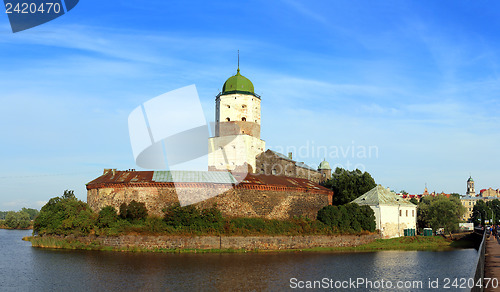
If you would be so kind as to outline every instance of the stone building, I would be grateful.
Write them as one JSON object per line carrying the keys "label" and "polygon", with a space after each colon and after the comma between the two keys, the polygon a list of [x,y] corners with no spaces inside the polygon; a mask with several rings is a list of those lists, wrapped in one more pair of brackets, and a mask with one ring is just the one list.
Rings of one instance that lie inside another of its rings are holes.
{"label": "stone building", "polygon": [[332,176],[328,162],[323,161],[317,170],[271,150],[264,152],[265,142],[260,138],[261,116],[261,97],[255,93],[252,81],[241,75],[238,65],[237,73],[226,80],[220,93],[216,97],[216,121],[214,137],[209,138],[208,171],[119,171],[108,169],[100,176],[87,184],[87,201],[93,210],[97,211],[108,205],[118,208],[122,203],[128,203],[133,200],[145,203],[150,214],[161,216],[163,208],[179,203],[183,206],[191,204],[201,208],[210,207],[215,204],[226,217],[258,217],[278,219],[284,219],[296,216],[305,216],[313,219],[319,209],[331,203],[333,192],[317,184]]}
{"label": "stone building", "polygon": [[223,85],[222,92],[216,96],[216,115],[215,136],[209,139],[209,170],[225,170],[232,171],[247,164],[251,172],[254,172],[256,168],[255,164],[256,156],[264,151],[265,147],[265,142],[260,139],[261,107],[261,99],[259,95],[255,94],[253,85],[251,81],[240,74],[240,70],[238,66],[237,74],[229,78]]}
{"label": "stone building", "polygon": [[303,178],[318,183],[322,182],[331,177],[331,170],[327,161],[323,161],[317,169],[315,169],[302,162],[297,162],[292,159],[292,152],[287,156],[269,149],[264,152],[259,154],[256,158],[256,165],[257,167],[256,172],[261,174]]}
{"label": "stone building", "polygon": [[[295,216],[302,216],[315,219],[317,211],[332,202],[333,191],[306,179],[248,173],[245,178],[238,177],[238,174],[231,174],[221,179],[217,172],[173,171],[119,171],[106,169],[102,175],[87,184],[87,202],[92,209],[97,212],[105,206],[113,206],[118,210],[122,203],[129,203],[133,200],[144,202],[150,215],[163,216],[162,209],[179,203],[179,193],[187,194],[192,197],[201,196],[207,199],[195,204],[198,208],[209,208],[215,205],[226,217],[258,217],[272,219],[289,219]],[[242,182],[236,184],[237,180]]]}
{"label": "stone building", "polygon": [[470,176],[468,180],[467,181],[467,189],[466,196],[473,197],[475,197],[476,196],[474,184],[474,181],[471,176]]}
{"label": "stone building", "polygon": [[359,205],[368,205],[373,210],[375,214],[376,228],[380,231],[383,238],[390,238],[404,236],[404,229],[416,229],[417,211],[416,212],[417,206],[403,199],[382,186],[378,185],[353,201]]}

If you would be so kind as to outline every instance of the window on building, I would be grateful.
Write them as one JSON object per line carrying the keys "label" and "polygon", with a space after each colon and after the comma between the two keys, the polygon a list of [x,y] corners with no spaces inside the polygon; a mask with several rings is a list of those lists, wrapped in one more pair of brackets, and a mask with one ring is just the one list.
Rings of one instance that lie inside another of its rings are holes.
{"label": "window on building", "polygon": [[412,217],[415,217],[415,213],[414,215],[415,210],[412,210]]}
{"label": "window on building", "polygon": [[400,213],[399,215],[401,218],[402,214],[402,210],[400,210],[399,214]]}
{"label": "window on building", "polygon": [[276,169],[272,169],[272,174],[275,175],[276,175],[277,172]]}
{"label": "window on building", "polygon": [[242,117],[242,121],[246,121],[246,117]]}
{"label": "window on building", "polygon": [[242,105],[242,108],[246,108],[247,106],[246,105]]}
{"label": "window on building", "polygon": [[406,217],[408,217],[408,210],[406,210]]}
{"label": "window on building", "polygon": [[229,116],[228,118],[227,116],[226,121],[229,122],[230,120]]}

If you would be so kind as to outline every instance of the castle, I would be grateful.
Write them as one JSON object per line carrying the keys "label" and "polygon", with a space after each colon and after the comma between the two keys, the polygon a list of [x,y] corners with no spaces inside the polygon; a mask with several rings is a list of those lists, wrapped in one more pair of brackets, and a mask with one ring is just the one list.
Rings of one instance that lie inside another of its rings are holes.
{"label": "castle", "polygon": [[315,217],[318,210],[332,202],[333,191],[318,184],[332,177],[329,162],[322,161],[316,170],[301,162],[294,161],[291,153],[287,156],[271,150],[265,151],[265,142],[260,138],[261,120],[261,97],[255,93],[253,83],[241,74],[238,66],[237,73],[226,80],[221,91],[216,97],[216,124],[214,137],[209,138],[208,165],[208,172],[182,171],[118,171],[114,169],[105,169],[102,175],[87,184],[87,203],[95,212],[108,205],[118,208],[123,203],[128,203],[133,200],[144,202],[150,214],[160,216],[164,208],[180,202],[186,205],[192,203],[201,208],[216,206],[227,217],[260,217],[272,219],[286,219],[295,216]]}

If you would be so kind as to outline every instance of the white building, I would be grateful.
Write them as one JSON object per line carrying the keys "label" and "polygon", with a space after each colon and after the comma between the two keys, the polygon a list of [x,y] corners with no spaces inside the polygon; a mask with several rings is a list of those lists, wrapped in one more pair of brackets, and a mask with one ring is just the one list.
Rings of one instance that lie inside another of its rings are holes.
{"label": "white building", "polygon": [[367,205],[371,207],[375,213],[376,227],[381,233],[384,238],[390,238],[404,236],[405,229],[411,229],[416,230],[417,210],[417,205],[403,199],[382,186],[378,185],[353,201],[359,205]]}
{"label": "white building", "polygon": [[215,137],[209,138],[209,170],[227,170],[231,171],[247,165],[251,166],[250,172],[255,172],[256,166],[256,156],[264,151],[265,147],[265,142],[260,139],[261,113],[261,101],[260,96],[254,93],[254,87],[251,81],[240,74],[240,71],[238,67],[237,74],[231,77],[224,83],[222,91],[216,97],[216,120]]}

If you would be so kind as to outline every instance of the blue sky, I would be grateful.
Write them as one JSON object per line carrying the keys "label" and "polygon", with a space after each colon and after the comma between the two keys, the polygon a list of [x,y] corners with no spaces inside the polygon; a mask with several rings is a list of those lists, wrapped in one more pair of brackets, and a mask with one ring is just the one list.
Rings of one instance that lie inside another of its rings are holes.
{"label": "blue sky", "polygon": [[0,129],[2,133],[0,175],[0,210],[17,210],[24,206],[39,208],[51,197],[58,196],[66,189],[73,189],[80,199],[86,200],[85,184],[101,174],[103,168],[136,169],[128,135],[127,118],[133,109],[155,96],[191,84],[196,84],[207,120],[214,120],[214,98],[227,78],[235,74],[238,48],[241,55],[241,73],[253,81],[257,93],[262,96],[262,137],[271,149],[294,150],[294,157],[315,167],[326,157],[330,164],[352,169],[357,167],[371,173],[377,182],[392,189],[421,194],[426,183],[430,191],[465,193],[467,179],[471,173],[477,188],[499,188],[500,100],[499,56],[500,38],[500,5],[492,1],[256,1],[88,1],[82,1],[69,13],[49,23],[13,35],[6,15],[0,18]]}

